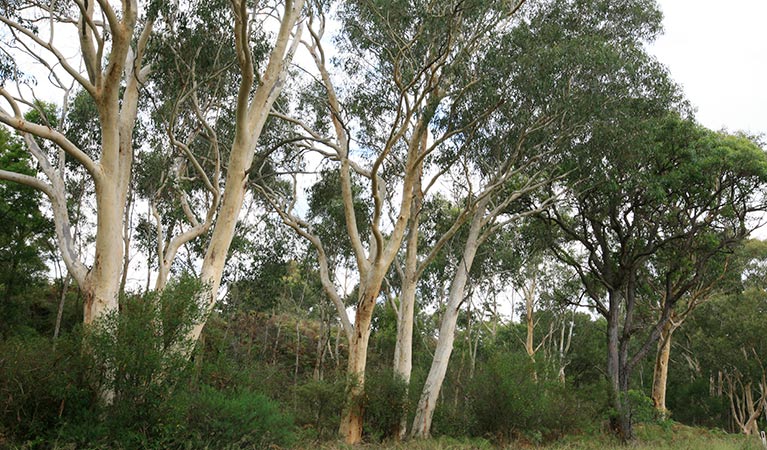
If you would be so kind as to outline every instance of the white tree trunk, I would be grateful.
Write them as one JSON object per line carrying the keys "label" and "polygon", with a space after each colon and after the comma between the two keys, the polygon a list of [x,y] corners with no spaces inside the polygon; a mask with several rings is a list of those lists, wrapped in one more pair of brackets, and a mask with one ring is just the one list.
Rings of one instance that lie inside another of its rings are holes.
{"label": "white tree trunk", "polygon": [[[406,249],[406,257],[404,270],[402,274],[402,284],[399,308],[397,312],[397,331],[393,367],[395,375],[401,378],[409,390],[412,368],[412,356],[415,301],[417,284],[421,272],[418,266],[418,258],[419,218],[422,205],[421,170],[420,171],[414,187],[414,199],[412,205]],[[399,440],[406,438],[407,428],[407,412],[403,411],[398,428],[395,432],[395,438]],[[424,132],[421,147],[426,148],[428,135]]]}
{"label": "white tree trunk", "polygon": [[[201,298],[207,316],[215,306],[227,256],[244,199],[249,170],[253,162],[256,146],[271,109],[285,82],[288,68],[300,39],[300,26],[296,31],[296,26],[301,16],[304,0],[287,1],[275,44],[270,54],[268,64],[251,99],[250,94],[255,77],[256,68],[252,60],[251,49],[242,43],[250,40],[246,5],[237,1],[232,4],[236,11],[235,31],[239,64],[243,78],[238,94],[235,135],[230,154],[224,192],[215,226],[204,258],[200,277],[204,286]],[[191,329],[188,338],[194,342],[198,340],[206,321],[202,320]]]}
{"label": "white tree trunk", "polygon": [[472,219],[468,236],[465,244],[463,253],[450,287],[448,301],[441,321],[440,332],[431,367],[421,394],[411,432],[411,437],[422,438],[430,437],[431,424],[435,408],[446,373],[449,360],[452,352],[458,315],[464,299],[465,288],[469,278],[469,273],[479,245],[479,238],[483,222],[487,201],[482,200]]}

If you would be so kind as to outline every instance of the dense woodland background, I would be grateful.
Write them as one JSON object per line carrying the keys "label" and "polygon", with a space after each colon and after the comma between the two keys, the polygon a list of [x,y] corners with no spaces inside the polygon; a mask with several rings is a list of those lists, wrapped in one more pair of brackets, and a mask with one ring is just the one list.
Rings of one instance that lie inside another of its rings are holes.
{"label": "dense woodland background", "polygon": [[767,423],[767,243],[753,237],[767,210],[767,157],[761,136],[705,129],[665,68],[645,48],[661,31],[661,14],[653,0],[431,0],[109,2],[0,0],[0,283],[0,448],[255,448],[328,445],[322,442],[373,443],[440,437],[470,448],[612,439],[622,443],[697,428],[702,436],[747,435],[736,448],[755,448]]}

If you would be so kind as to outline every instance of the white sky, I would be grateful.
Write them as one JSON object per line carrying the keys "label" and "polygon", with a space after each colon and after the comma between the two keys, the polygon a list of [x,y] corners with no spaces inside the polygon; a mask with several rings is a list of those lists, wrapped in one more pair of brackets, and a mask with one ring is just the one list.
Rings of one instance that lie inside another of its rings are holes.
{"label": "white sky", "polygon": [[697,109],[696,117],[702,124],[715,130],[725,128],[732,132],[741,130],[753,133],[767,133],[767,23],[767,0],[730,0],[725,2],[713,0],[658,0],[664,15],[665,33],[650,47],[658,59],[668,67],[674,80],[683,86],[686,96]]}

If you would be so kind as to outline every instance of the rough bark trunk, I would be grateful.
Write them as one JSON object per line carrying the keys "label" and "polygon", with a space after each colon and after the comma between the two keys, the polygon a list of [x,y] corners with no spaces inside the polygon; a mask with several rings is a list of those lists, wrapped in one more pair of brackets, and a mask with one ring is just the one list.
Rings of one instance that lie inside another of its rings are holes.
{"label": "rough bark trunk", "polygon": [[483,199],[473,216],[463,253],[450,287],[448,303],[441,321],[440,332],[431,367],[423,388],[416,412],[411,432],[411,437],[420,438],[426,438],[430,437],[431,424],[435,408],[445,376],[455,337],[456,324],[460,307],[464,299],[464,294],[471,267],[479,245],[478,241],[481,229],[487,201]]}
{"label": "rough bark trunk", "polygon": [[356,310],[354,330],[350,342],[347,375],[349,377],[345,409],[338,432],[348,444],[355,444],[361,442],[363,425],[364,409],[364,404],[363,400],[366,362],[371,321],[376,299],[379,293],[384,273],[373,273],[373,279],[366,282],[360,295]]}
{"label": "rough bark trunk", "polygon": [[619,328],[620,318],[620,306],[622,302],[622,294],[618,292],[609,292],[609,308],[607,320],[607,348],[608,352],[607,373],[611,389],[610,394],[614,415],[610,421],[610,426],[613,432],[624,442],[630,441],[633,437],[630,409],[628,403],[628,378],[625,372],[625,360],[622,356]]}

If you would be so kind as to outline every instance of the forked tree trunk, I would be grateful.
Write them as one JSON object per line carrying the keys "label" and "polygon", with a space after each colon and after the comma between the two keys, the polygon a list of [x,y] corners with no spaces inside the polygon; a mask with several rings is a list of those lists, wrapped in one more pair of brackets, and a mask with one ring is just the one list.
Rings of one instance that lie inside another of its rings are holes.
{"label": "forked tree trunk", "polygon": [[[304,0],[287,1],[275,44],[270,54],[267,66],[251,99],[252,84],[256,79],[250,49],[241,42],[249,42],[247,18],[236,14],[235,35],[237,44],[238,60],[243,77],[237,100],[235,134],[228,163],[225,188],[217,218],[203,262],[200,277],[204,287],[201,297],[206,317],[212,310],[216,302],[225,264],[243,202],[250,169],[253,162],[256,146],[273,104],[276,100],[284,84],[288,68],[300,39],[300,32],[292,35],[295,26],[301,16]],[[206,321],[202,320],[193,326],[187,338],[194,343],[198,340]],[[239,2],[234,2],[232,6],[236,9]]]}

